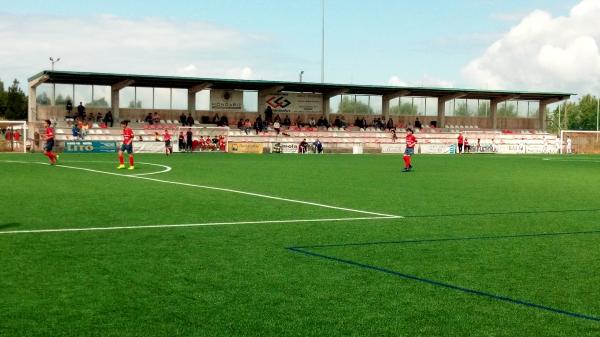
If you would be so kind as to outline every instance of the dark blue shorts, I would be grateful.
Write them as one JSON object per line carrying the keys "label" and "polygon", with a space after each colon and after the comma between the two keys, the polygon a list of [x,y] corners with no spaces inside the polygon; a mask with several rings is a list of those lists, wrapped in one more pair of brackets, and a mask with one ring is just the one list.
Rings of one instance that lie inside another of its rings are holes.
{"label": "dark blue shorts", "polygon": [[406,147],[404,154],[410,156],[414,155],[414,148],[412,148]]}
{"label": "dark blue shorts", "polygon": [[133,147],[132,143],[128,144],[123,144],[125,143],[121,144],[120,151],[123,152],[127,152],[129,154],[133,154]]}
{"label": "dark blue shorts", "polygon": [[45,145],[44,148],[45,151],[49,151],[48,152],[53,150],[54,143],[54,139],[49,139],[51,140],[47,140]]}

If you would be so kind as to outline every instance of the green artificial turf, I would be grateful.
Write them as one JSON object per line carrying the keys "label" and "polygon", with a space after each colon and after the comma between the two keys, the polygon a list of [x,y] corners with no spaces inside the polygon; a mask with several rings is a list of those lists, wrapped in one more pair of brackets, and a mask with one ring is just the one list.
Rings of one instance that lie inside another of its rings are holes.
{"label": "green artificial turf", "polygon": [[[136,171],[117,171],[114,154],[62,154],[59,164],[80,169],[34,164],[47,161],[41,154],[1,154],[0,161],[2,195],[0,207],[0,232],[18,232],[0,235],[0,336],[600,336],[600,173],[600,156],[501,156],[495,155],[415,156],[413,173],[400,173],[402,158],[396,155],[239,155],[217,154],[136,155]],[[303,222],[231,224],[226,225],[102,230],[98,228],[114,227],[379,217],[368,212],[404,218]],[[574,315],[555,312],[438,285],[449,285],[568,312]],[[345,210],[199,187],[209,186],[356,210]],[[157,172],[163,169],[143,163],[168,165],[172,171],[136,178],[121,176]],[[91,231],[23,232],[33,230],[97,228]],[[413,276],[433,283],[402,277],[397,274]]]}

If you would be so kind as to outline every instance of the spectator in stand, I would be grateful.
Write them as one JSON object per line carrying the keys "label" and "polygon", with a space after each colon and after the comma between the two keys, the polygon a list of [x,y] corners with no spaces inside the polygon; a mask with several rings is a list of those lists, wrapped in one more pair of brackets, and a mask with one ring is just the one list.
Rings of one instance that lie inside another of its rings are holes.
{"label": "spectator in stand", "polygon": [[260,113],[256,118],[254,126],[256,134],[258,135],[260,131],[261,133],[262,131],[262,126],[263,128],[262,119],[260,115]]}
{"label": "spectator in stand", "polygon": [[238,121],[237,125],[238,129],[242,130],[244,126],[244,122],[243,118],[240,118]]}
{"label": "spectator in stand", "polygon": [[221,121],[220,126],[226,127],[229,126],[228,117],[225,115],[224,114],[221,118],[220,123]]}
{"label": "spectator in stand", "polygon": [[282,125],[288,127],[292,126],[291,125],[291,121],[288,115],[287,114],[283,121]]}
{"label": "spectator in stand", "polygon": [[363,129],[367,129],[368,125],[368,123],[365,117],[363,117],[360,124],[362,126],[359,126]]}
{"label": "spectator in stand", "polygon": [[274,121],[280,122],[281,125],[281,119],[279,115],[276,115],[274,119]]}
{"label": "spectator in stand", "polygon": [[67,100],[66,107],[67,114],[66,118],[72,119],[73,117],[72,115],[73,105],[71,101],[72,100]]}
{"label": "spectator in stand", "polygon": [[341,118],[340,125],[341,125],[340,127],[345,130],[347,128],[348,124],[346,120],[345,121],[345,116],[342,116]]}
{"label": "spectator in stand", "polygon": [[78,116],[80,118],[83,120],[85,117],[85,108],[82,103],[83,102],[80,102],[77,108]]}
{"label": "spectator in stand", "polygon": [[271,107],[272,106],[267,106],[264,112],[265,116],[265,121],[268,123],[272,123],[273,121],[273,111]]}
{"label": "spectator in stand", "polygon": [[464,141],[464,152],[466,153],[470,153],[471,147],[469,144],[468,139],[465,138]]}
{"label": "spectator in stand", "polygon": [[186,126],[187,124],[187,119],[184,113],[182,112],[180,116],[179,117],[179,121],[181,125],[182,126]]}
{"label": "spectator in stand", "polygon": [[215,113],[215,114],[212,119],[212,124],[217,124],[215,125],[220,126],[221,120],[221,119],[218,114],[219,113]]}
{"label": "spectator in stand", "polygon": [[294,122],[295,126],[300,127],[304,126],[304,124],[302,120],[300,115],[298,115],[295,120]]}
{"label": "spectator in stand", "polygon": [[246,134],[247,136],[248,134],[248,132],[251,128],[252,130],[252,124],[249,119],[246,119],[244,123],[243,129]]}
{"label": "spectator in stand", "polygon": [[279,121],[275,121],[273,125],[274,130],[276,131],[276,135],[279,135],[280,133],[280,125]]}
{"label": "spectator in stand", "polygon": [[144,122],[150,125],[153,125],[153,117],[151,113],[147,113],[149,114],[145,117]]}
{"label": "spectator in stand", "polygon": [[333,124],[334,127],[341,128],[342,126],[341,121],[339,117],[340,116],[336,116],[336,117]]}
{"label": "spectator in stand", "polygon": [[313,144],[315,147],[316,153],[320,153],[319,154],[323,153],[323,146],[319,139],[317,138]]}
{"label": "spectator in stand", "polygon": [[109,110],[106,115],[105,115],[103,120],[106,125],[108,126],[109,125],[112,129],[113,125],[113,116],[111,111]]}
{"label": "spectator in stand", "polygon": [[397,139],[397,135],[395,129],[391,129],[392,138],[392,142],[395,143]]}
{"label": "spectator in stand", "polygon": [[188,128],[187,132],[186,133],[186,148],[187,152],[191,152],[192,151],[193,139],[193,134],[191,128]]}
{"label": "spectator in stand", "polygon": [[300,142],[298,150],[300,154],[301,153],[307,153],[308,144],[305,138]]}
{"label": "spectator in stand", "polygon": [[360,129],[361,125],[361,120],[359,116],[357,116],[354,122],[354,126],[357,127],[359,127]]}
{"label": "spectator in stand", "polygon": [[193,118],[191,113],[189,113],[187,119],[187,126],[194,126],[195,123],[194,118]]}
{"label": "spectator in stand", "polygon": [[154,114],[152,118],[154,124],[160,124],[161,119],[158,113],[156,112],[154,112]]}
{"label": "spectator in stand", "polygon": [[[180,152],[185,150],[186,146],[185,139],[185,135],[184,137],[183,131],[180,131],[178,138],[178,147]],[[185,118],[185,115],[184,116]]]}
{"label": "spectator in stand", "polygon": [[417,129],[422,129],[422,126],[421,122],[420,122],[418,117],[417,117],[414,123],[414,127]]}
{"label": "spectator in stand", "polygon": [[390,130],[395,129],[394,122],[392,118],[390,117],[387,122],[386,127],[386,129]]}
{"label": "spectator in stand", "polygon": [[464,137],[463,137],[462,133],[459,133],[459,136],[457,137],[458,151],[459,154],[463,152],[464,141]]}
{"label": "spectator in stand", "polygon": [[311,117],[308,122],[308,124],[309,126],[314,128],[315,126],[316,128],[317,124],[316,120],[312,117]]}
{"label": "spectator in stand", "polygon": [[96,117],[96,121],[97,123],[101,123],[103,119],[103,116],[101,112],[98,112]]}

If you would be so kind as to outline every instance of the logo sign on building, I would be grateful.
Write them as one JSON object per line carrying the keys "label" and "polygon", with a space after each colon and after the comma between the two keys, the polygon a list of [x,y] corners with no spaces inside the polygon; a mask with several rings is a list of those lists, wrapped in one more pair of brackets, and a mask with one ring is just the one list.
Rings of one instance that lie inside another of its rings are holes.
{"label": "logo sign on building", "polygon": [[214,89],[210,91],[210,103],[211,111],[243,111],[243,91],[227,90]]}
{"label": "logo sign on building", "polygon": [[292,143],[274,143],[271,149],[272,154],[273,153],[285,153],[283,154],[290,153],[297,153],[299,152],[299,148],[298,144]]}
{"label": "logo sign on building", "polygon": [[292,93],[275,93],[264,96],[261,105],[264,109],[269,105],[275,114],[322,114],[322,104],[323,100],[322,95],[318,94]]}
{"label": "logo sign on building", "polygon": [[67,141],[65,143],[64,152],[77,153],[113,153],[117,152],[117,143],[113,141]]}

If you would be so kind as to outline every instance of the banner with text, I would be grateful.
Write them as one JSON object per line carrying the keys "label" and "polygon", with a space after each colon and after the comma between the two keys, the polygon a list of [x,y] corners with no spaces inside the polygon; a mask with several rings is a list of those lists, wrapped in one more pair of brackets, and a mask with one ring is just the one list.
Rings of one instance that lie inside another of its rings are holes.
{"label": "banner with text", "polygon": [[247,153],[262,154],[263,152],[263,144],[261,143],[229,143],[229,152],[234,153]]}
{"label": "banner with text", "polygon": [[77,153],[113,153],[117,152],[117,143],[113,141],[67,141],[65,143],[64,152]]}
{"label": "banner with text", "polygon": [[243,92],[241,91],[230,90],[212,89],[210,92],[210,103],[211,111],[243,111]]}
{"label": "banner with text", "polygon": [[322,104],[323,100],[322,95],[318,94],[292,93],[275,93],[271,94],[268,94],[262,97],[262,101],[260,103],[262,108],[261,112],[269,105],[272,109],[274,114],[322,114]]}

